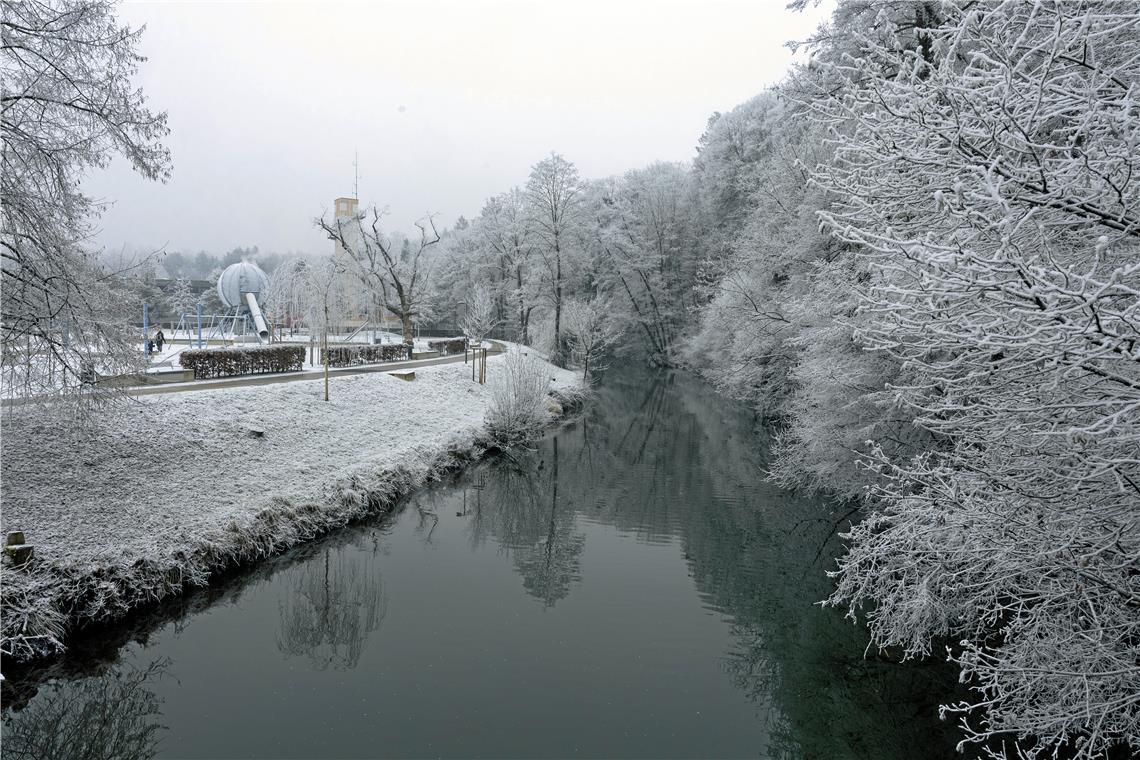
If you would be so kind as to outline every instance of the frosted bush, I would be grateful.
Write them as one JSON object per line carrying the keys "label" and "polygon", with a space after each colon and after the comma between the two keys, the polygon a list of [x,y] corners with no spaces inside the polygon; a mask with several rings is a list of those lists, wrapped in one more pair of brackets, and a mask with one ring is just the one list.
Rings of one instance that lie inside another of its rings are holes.
{"label": "frosted bush", "polygon": [[546,402],[550,380],[547,369],[543,362],[518,350],[506,353],[501,369],[492,378],[492,394],[485,420],[489,432],[496,441],[503,445],[518,445],[535,439],[548,421]]}

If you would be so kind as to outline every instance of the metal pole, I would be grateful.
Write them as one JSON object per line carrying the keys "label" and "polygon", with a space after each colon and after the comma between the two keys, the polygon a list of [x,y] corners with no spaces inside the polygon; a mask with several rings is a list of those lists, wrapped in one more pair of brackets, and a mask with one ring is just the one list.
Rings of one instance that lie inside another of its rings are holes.
{"label": "metal pole", "polygon": [[324,336],[324,401],[329,402],[329,358],[328,335],[328,307],[327,300],[325,305]]}
{"label": "metal pole", "polygon": [[149,332],[149,316],[148,305],[144,302],[143,309],[143,327],[144,349],[144,353],[149,360],[149,351],[147,351],[147,344]]}
{"label": "metal pole", "polygon": [[200,302],[196,304],[197,327],[198,347],[200,350],[203,346],[202,333],[202,325],[203,307]]}

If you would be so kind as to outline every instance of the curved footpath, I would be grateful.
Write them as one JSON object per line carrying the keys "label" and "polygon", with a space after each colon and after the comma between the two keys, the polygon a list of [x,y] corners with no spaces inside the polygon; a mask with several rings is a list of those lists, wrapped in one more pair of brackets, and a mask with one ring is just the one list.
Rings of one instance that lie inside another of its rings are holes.
{"label": "curved footpath", "polygon": [[[137,402],[111,409],[94,429],[73,430],[42,407],[4,414],[4,501],[0,531],[23,531],[35,552],[33,560],[17,568],[5,557],[1,652],[5,659],[21,660],[63,652],[70,632],[85,622],[110,620],[193,585],[205,585],[218,570],[273,554],[366,515],[387,511],[404,495],[481,457],[491,445],[484,421],[494,386],[505,376],[505,360],[500,354],[488,360],[487,385],[475,384],[461,356],[352,368],[331,374],[330,402],[323,401],[323,372],[247,378],[236,384],[221,380],[139,390]],[[551,421],[583,399],[577,375],[543,362],[551,378]],[[414,366],[416,380],[408,383],[386,373]]]}
{"label": "curved footpath", "polygon": [[[295,372],[251,375],[211,380],[198,380],[158,385],[145,385],[124,389],[128,396],[136,396],[264,385],[311,380],[323,380],[326,372],[322,369]],[[464,362],[465,355],[456,354],[442,357],[363,365],[328,369],[329,378],[360,374],[397,371]],[[490,340],[494,347],[487,352],[490,357],[505,351],[503,344]]]}

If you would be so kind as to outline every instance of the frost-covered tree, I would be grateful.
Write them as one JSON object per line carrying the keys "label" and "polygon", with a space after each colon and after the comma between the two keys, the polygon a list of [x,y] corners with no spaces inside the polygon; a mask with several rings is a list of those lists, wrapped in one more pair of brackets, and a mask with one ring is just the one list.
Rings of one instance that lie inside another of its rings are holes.
{"label": "frost-covered tree", "polygon": [[498,322],[495,316],[495,305],[494,300],[488,287],[481,284],[473,288],[466,303],[466,311],[461,326],[466,336],[471,340],[474,345],[479,345],[482,341],[494,328]]}
{"label": "frost-covered tree", "polygon": [[298,259],[278,266],[269,277],[269,285],[263,309],[270,321],[279,326],[293,328],[295,320],[304,315],[303,290],[303,280],[299,273],[306,267],[304,259]]}
{"label": "frost-covered tree", "polygon": [[350,217],[337,217],[332,220],[320,219],[316,223],[337,245],[337,252],[345,261],[346,269],[359,279],[388,311],[401,320],[404,342],[410,345],[414,338],[414,325],[416,318],[424,313],[428,305],[429,283],[433,261],[428,250],[442,240],[431,215],[415,222],[418,233],[418,242],[393,237],[381,230],[382,210],[374,207]]}
{"label": "frost-covered tree", "polygon": [[608,291],[616,295],[609,305],[625,309],[631,322],[637,325],[653,360],[660,363],[671,363],[678,334],[687,321],[697,260],[693,254],[689,170],[681,164],[657,163],[644,169],[632,171],[620,178],[594,183],[589,194],[589,207],[593,229],[588,238],[594,252],[593,263],[594,275]]}
{"label": "frost-covered tree", "polygon": [[815,174],[834,202],[821,216],[834,235],[858,247],[869,271],[856,338],[908,369],[890,389],[920,426],[948,442],[947,448],[913,460],[879,454],[884,482],[874,493],[880,510],[852,530],[832,602],[856,609],[868,603],[867,620],[877,643],[921,656],[940,638],[958,642],[950,651],[979,698],[956,707],[972,740],[1011,739],[1027,757],[1050,755],[1061,745],[1072,757],[1098,757],[1119,741],[1140,741],[1140,298],[1140,193],[1135,176],[1139,157],[1140,8],[1131,2],[938,3],[937,14],[919,13],[904,39],[886,24],[860,39],[860,55],[835,58],[826,65],[840,85],[812,101],[821,121],[833,129],[836,157]]}
{"label": "frost-covered tree", "polygon": [[603,360],[613,348],[622,335],[622,328],[615,318],[610,300],[602,295],[588,301],[576,299],[567,302],[564,327],[572,358],[582,366],[584,380],[588,380],[590,371],[598,371],[604,368]]}
{"label": "frost-covered tree", "polygon": [[347,273],[342,257],[330,257],[310,262],[304,262],[293,268],[291,275],[293,296],[304,317],[310,336],[310,354],[313,354],[313,342],[319,338],[320,361],[326,368],[324,400],[329,401],[328,364],[329,334],[332,326],[342,320],[349,306],[349,285],[353,276]]}
{"label": "frost-covered tree", "polygon": [[0,28],[3,79],[0,164],[0,233],[2,296],[0,368],[6,385],[14,392],[31,394],[77,387],[87,365],[113,373],[137,366],[141,354],[133,346],[138,337],[129,327],[122,281],[103,269],[87,246],[101,204],[80,191],[80,181],[87,172],[106,166],[117,154],[127,158],[134,169],[148,179],[165,180],[170,172],[170,155],[161,142],[168,132],[165,114],[152,112],[132,80],[143,58],[136,52],[141,32],[119,24],[111,0],[4,2]]}
{"label": "frost-covered tree", "polygon": [[541,284],[535,264],[535,236],[533,223],[527,213],[527,198],[520,189],[515,189],[488,199],[477,222],[476,232],[491,260],[484,265],[497,274],[498,297],[515,311],[519,343],[528,344],[530,318],[537,305]]}
{"label": "frost-covered tree", "polygon": [[167,299],[172,309],[175,321],[179,319],[184,315],[194,311],[199,298],[193,291],[190,280],[184,277],[180,277],[175,280],[173,288]]}
{"label": "frost-covered tree", "polygon": [[531,443],[541,432],[549,421],[546,402],[550,386],[550,378],[543,364],[535,357],[516,348],[507,352],[500,371],[492,374],[491,385],[491,397],[485,417],[485,423],[493,438],[501,445],[511,446]]}
{"label": "frost-covered tree", "polygon": [[534,165],[526,186],[526,195],[528,215],[538,241],[536,249],[544,267],[544,291],[553,312],[553,345],[550,360],[561,367],[566,362],[566,347],[562,329],[562,313],[571,266],[570,258],[575,244],[573,237],[581,221],[582,201],[582,187],[578,172],[573,163],[555,152],[549,157]]}

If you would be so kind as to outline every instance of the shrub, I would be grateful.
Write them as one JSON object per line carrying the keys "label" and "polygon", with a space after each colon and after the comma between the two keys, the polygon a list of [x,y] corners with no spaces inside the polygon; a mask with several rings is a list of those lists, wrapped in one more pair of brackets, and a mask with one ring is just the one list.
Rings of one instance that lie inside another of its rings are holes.
{"label": "shrub", "polygon": [[402,344],[385,344],[379,345],[339,346],[330,348],[328,352],[329,363],[331,367],[341,367],[381,362],[405,360],[409,358],[406,345]]}
{"label": "shrub", "polygon": [[547,397],[549,390],[549,376],[541,361],[515,350],[506,354],[502,371],[494,373],[492,381],[492,394],[485,420],[488,430],[495,441],[501,445],[508,446],[528,443],[538,437],[548,420]]}
{"label": "shrub", "polygon": [[446,355],[464,352],[467,347],[467,339],[462,337],[428,341],[429,350],[437,351],[442,355]]}
{"label": "shrub", "polygon": [[179,356],[179,361],[182,367],[193,370],[196,378],[210,378],[251,374],[298,371],[303,368],[306,347],[299,345],[273,345],[260,347],[188,350],[183,351]]}

